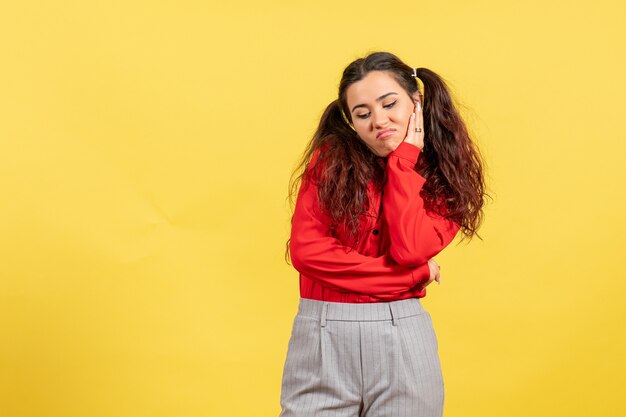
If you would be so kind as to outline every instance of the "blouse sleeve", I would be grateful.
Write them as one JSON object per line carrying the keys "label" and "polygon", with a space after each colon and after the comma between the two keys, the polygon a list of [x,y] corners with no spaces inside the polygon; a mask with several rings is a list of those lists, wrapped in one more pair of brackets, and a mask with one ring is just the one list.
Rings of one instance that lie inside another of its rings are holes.
{"label": "blouse sleeve", "polygon": [[327,216],[321,213],[317,193],[317,187],[313,181],[305,181],[305,176],[299,191],[293,216],[290,240],[290,255],[294,268],[312,279],[319,281],[321,285],[341,291],[346,291],[372,295],[394,294],[405,292],[430,276],[430,270],[426,262],[415,267],[407,267],[399,264],[387,253],[376,258],[364,255],[355,250],[348,252],[348,248],[330,234]]}
{"label": "blouse sleeve", "polygon": [[409,267],[423,264],[443,250],[454,238],[460,228],[456,223],[436,214],[426,213],[420,191],[427,180],[414,170],[421,151],[418,147],[407,142],[402,142],[393,152],[388,155],[387,168],[387,180],[383,193],[383,211],[389,230],[391,244],[390,253],[394,260],[399,264]]}

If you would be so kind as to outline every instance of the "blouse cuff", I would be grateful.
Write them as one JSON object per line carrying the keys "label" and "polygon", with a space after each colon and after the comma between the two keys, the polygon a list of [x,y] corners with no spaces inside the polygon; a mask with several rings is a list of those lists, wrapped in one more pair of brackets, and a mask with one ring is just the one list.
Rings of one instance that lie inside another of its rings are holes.
{"label": "blouse cuff", "polygon": [[428,262],[427,262],[412,270],[413,282],[413,287],[417,285],[419,283],[423,281],[427,281],[430,277],[430,268]]}
{"label": "blouse cuff", "polygon": [[403,141],[399,145],[394,151],[389,154],[389,156],[394,156],[405,159],[409,161],[413,164],[416,164],[418,159],[421,152],[420,148],[410,143]]}

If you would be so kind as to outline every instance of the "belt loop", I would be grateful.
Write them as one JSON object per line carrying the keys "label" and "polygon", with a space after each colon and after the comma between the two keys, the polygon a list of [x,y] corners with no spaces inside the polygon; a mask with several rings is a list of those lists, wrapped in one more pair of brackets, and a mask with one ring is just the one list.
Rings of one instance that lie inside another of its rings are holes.
{"label": "belt loop", "polygon": [[324,302],[322,306],[321,319],[321,327],[325,327],[326,325],[326,319],[328,303],[326,302]]}
{"label": "belt loop", "polygon": [[392,324],[393,326],[397,326],[396,317],[394,315],[392,304],[392,302],[389,302],[389,308],[392,319]]}

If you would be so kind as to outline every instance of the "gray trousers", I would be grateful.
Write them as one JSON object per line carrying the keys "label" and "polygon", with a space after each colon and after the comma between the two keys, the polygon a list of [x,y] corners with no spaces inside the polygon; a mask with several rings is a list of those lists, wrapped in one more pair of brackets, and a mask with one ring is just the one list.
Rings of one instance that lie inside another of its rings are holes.
{"label": "gray trousers", "polygon": [[418,298],[378,303],[350,303],[328,302],[301,298],[294,321],[283,372],[280,402],[282,410],[279,417],[441,417],[443,413],[444,387],[436,337],[430,316]]}

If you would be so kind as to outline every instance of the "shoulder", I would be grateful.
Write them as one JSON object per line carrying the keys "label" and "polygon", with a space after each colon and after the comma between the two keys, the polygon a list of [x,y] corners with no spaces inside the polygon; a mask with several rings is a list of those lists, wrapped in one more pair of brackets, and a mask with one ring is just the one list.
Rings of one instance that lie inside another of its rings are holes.
{"label": "shoulder", "polygon": [[324,159],[326,153],[328,149],[328,145],[320,145],[312,154],[309,162],[306,167],[305,178],[308,180],[314,180],[316,183],[320,180],[323,168]]}
{"label": "shoulder", "polygon": [[314,164],[316,162],[322,157],[323,158],[328,151],[331,145],[327,144],[321,144],[313,153],[311,159],[310,164]]}

